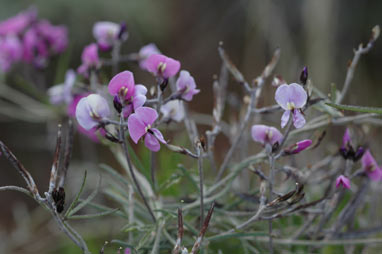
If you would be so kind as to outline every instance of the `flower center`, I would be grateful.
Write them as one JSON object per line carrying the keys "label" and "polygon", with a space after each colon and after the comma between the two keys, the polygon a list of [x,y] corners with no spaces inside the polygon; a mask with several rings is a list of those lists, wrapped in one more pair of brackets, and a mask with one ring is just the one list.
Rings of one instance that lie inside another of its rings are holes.
{"label": "flower center", "polygon": [[296,107],[295,106],[294,102],[288,102],[287,105],[288,110],[292,110]]}
{"label": "flower center", "polygon": [[158,65],[157,70],[158,68],[158,72],[163,73],[165,71],[167,64],[163,62],[160,62]]}
{"label": "flower center", "polygon": [[124,86],[122,86],[119,91],[119,94],[124,97],[125,97],[128,91],[128,88]]}
{"label": "flower center", "polygon": [[145,127],[145,131],[146,133],[151,129],[151,125],[150,124]]}
{"label": "flower center", "polygon": [[266,130],[266,137],[267,141],[271,140],[273,136],[273,134],[272,130]]}
{"label": "flower center", "polygon": [[95,120],[100,119],[100,117],[97,113],[92,110],[91,110],[89,114],[90,114],[91,118],[95,119],[97,119]]}

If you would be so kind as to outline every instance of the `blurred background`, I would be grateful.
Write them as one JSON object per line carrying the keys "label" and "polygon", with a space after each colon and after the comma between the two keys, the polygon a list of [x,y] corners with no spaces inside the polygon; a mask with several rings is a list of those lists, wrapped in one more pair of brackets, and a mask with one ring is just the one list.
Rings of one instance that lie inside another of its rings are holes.
{"label": "blurred background", "polygon": [[[212,76],[219,73],[221,62],[217,50],[218,43],[223,41],[226,52],[249,81],[259,75],[277,47],[281,47],[281,57],[275,73],[281,75],[289,83],[297,81],[301,70],[306,65],[309,69],[309,77],[315,85],[325,92],[329,94],[330,84],[334,83],[341,89],[345,78],[348,62],[353,56],[353,49],[361,42],[367,43],[372,27],[381,22],[382,1],[367,1],[345,0],[337,1],[323,0],[289,1],[231,0],[209,1],[198,0],[190,1],[164,0],[160,1],[150,0],[131,1],[117,0],[110,1],[98,0],[56,0],[52,1],[0,0],[0,20],[4,20],[33,5],[37,7],[39,17],[50,20],[55,25],[61,24],[68,27],[70,44],[65,55],[68,67],[76,69],[80,64],[82,48],[93,41],[92,27],[95,22],[100,21],[127,22],[129,37],[121,51],[125,53],[137,52],[143,45],[154,42],[164,54],[179,60],[182,64],[182,68],[190,71],[202,93],[196,97],[190,107],[193,111],[208,113],[212,111]],[[0,139],[9,146],[34,176],[42,191],[46,188],[53,156],[56,125],[59,120],[46,123],[30,123],[0,116]],[[361,57],[350,91],[343,103],[370,106],[382,106],[382,79],[381,74],[382,52],[381,38],[370,53]],[[0,228],[3,234],[12,231],[25,215],[22,211],[33,211],[35,203],[20,193],[0,192]],[[83,137],[77,137],[73,159],[75,167],[89,169],[101,162],[115,163],[105,148],[95,144]],[[22,179],[6,160],[0,158],[0,185],[24,185]],[[45,71],[48,86],[62,82],[64,70],[59,70],[57,58]],[[151,76],[139,70],[137,66],[126,65],[125,68],[134,71],[136,82],[145,84],[152,82]],[[259,106],[273,105],[273,90],[267,89]],[[78,186],[82,173],[72,172],[70,176],[74,186]],[[376,128],[366,138],[366,142],[371,141],[380,129]],[[380,143],[371,144],[375,154],[381,153]],[[337,142],[343,130],[330,134]],[[84,161],[91,161],[88,165],[80,164]],[[96,182],[97,174],[92,176]],[[222,147],[227,147],[223,140]],[[221,159],[225,154],[219,154]]]}

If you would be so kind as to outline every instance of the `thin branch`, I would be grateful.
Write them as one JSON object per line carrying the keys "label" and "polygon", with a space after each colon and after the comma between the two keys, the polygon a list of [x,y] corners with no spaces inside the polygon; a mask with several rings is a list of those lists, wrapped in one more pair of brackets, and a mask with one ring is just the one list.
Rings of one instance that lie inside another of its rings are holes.
{"label": "thin branch", "polygon": [[52,193],[55,188],[56,188],[57,178],[59,166],[59,162],[61,150],[61,140],[62,136],[61,125],[60,123],[58,126],[57,138],[56,145],[53,162],[51,170],[49,185],[49,193]]}
{"label": "thin branch", "polygon": [[355,69],[358,63],[361,56],[362,55],[368,53],[372,48],[374,44],[374,43],[378,37],[380,32],[380,29],[378,25],[372,28],[372,35],[366,47],[365,46],[364,48],[362,43],[359,45],[357,50],[354,50],[354,56],[349,67],[348,68],[345,80],[341,93],[337,98],[335,103],[340,104],[344,98],[349,88],[354,75]]}

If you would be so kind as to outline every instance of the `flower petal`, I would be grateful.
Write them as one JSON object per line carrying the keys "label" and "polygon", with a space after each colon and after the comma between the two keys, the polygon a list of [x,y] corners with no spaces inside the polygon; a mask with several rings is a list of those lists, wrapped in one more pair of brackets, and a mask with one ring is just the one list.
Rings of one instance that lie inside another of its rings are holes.
{"label": "flower petal", "polygon": [[108,85],[108,90],[110,94],[115,96],[119,93],[121,88],[123,87],[127,88],[127,92],[125,98],[129,98],[134,95],[135,91],[135,85],[134,76],[132,72],[128,71],[124,71],[120,73],[119,73],[112,78]]}
{"label": "flower petal", "polygon": [[295,106],[295,108],[301,108],[306,104],[307,98],[307,94],[303,87],[300,85],[296,83],[293,83],[289,85],[290,93],[291,99],[290,97],[291,102],[293,102]]}
{"label": "flower petal", "polygon": [[282,84],[284,85],[279,86],[276,91],[275,95],[275,99],[278,104],[285,110],[289,110],[288,106],[287,105],[289,101],[290,103],[290,90],[288,85],[286,84]]}
{"label": "flower petal", "polygon": [[155,128],[151,128],[150,130],[154,133],[154,135],[160,142],[165,144],[167,143],[164,139],[163,135],[162,134],[159,130]]}
{"label": "flower petal", "polygon": [[139,118],[145,125],[145,126],[153,124],[158,117],[158,116],[157,112],[153,109],[148,107],[140,107],[136,109],[135,112]]}
{"label": "flower petal", "polygon": [[281,127],[284,128],[288,122],[289,120],[291,111],[290,110],[286,110],[283,114],[281,118]]}
{"label": "flower petal", "polygon": [[110,115],[110,110],[108,104],[108,102],[101,96],[97,94],[92,94],[88,96],[87,97],[87,101],[90,108],[90,109],[100,117],[102,118],[106,117]]}
{"label": "flower petal", "polygon": [[145,137],[145,146],[152,151],[156,152],[160,150],[160,144],[157,138],[153,135],[149,133],[147,133]]}
{"label": "flower petal", "polygon": [[85,97],[78,102],[75,115],[78,122],[85,130],[89,130],[98,125],[98,121],[95,121],[90,115],[91,110],[88,104],[88,99],[89,98]]}
{"label": "flower petal", "polygon": [[306,122],[306,121],[303,115],[298,109],[294,109],[293,112],[293,119],[294,125],[296,128],[300,128],[304,126]]}
{"label": "flower petal", "polygon": [[146,132],[145,127],[146,129],[146,126],[136,113],[134,113],[130,115],[128,119],[128,128],[131,139],[137,144],[139,140]]}

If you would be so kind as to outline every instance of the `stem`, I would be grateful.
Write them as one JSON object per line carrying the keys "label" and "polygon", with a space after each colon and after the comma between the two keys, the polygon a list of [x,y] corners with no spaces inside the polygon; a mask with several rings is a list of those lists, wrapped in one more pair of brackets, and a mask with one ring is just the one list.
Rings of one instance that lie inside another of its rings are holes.
{"label": "stem", "polygon": [[156,222],[156,219],[152,210],[149,205],[147,200],[146,199],[136,178],[135,174],[129,155],[125,137],[124,125],[124,121],[123,114],[121,114],[120,117],[120,123],[121,123],[119,132],[120,136],[120,140],[122,141],[122,146],[131,176],[138,192],[142,199],[148,211],[154,222]]}
{"label": "stem", "polygon": [[197,145],[198,163],[199,174],[200,190],[200,228],[201,230],[203,226],[204,216],[204,197],[203,184],[204,180],[202,164],[203,160],[201,150],[200,144]]}

